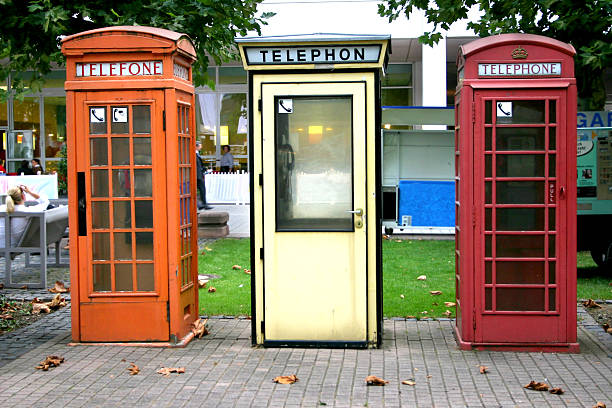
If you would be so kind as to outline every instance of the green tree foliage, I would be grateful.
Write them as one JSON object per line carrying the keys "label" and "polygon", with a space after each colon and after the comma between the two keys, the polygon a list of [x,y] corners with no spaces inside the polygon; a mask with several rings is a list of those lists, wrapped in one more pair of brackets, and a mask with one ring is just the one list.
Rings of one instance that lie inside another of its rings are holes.
{"label": "green tree foliage", "polygon": [[0,82],[5,81],[8,75],[12,72],[12,86],[19,95],[26,86],[37,92],[42,87],[44,75],[49,72],[53,64],[63,64],[65,60],[60,49],[60,41],[63,36],[101,27],[123,25],[142,25],[168,29],[190,35],[199,57],[193,68],[194,83],[198,85],[211,84],[206,72],[210,56],[218,63],[235,58],[234,37],[253,31],[260,32],[260,27],[271,14],[256,15],[257,6],[262,0],[75,0],[0,0],[0,77]]}
{"label": "green tree foliage", "polygon": [[577,51],[575,62],[579,99],[579,110],[602,110],[605,103],[604,70],[612,63],[612,0],[455,0],[386,0],[379,7],[379,15],[387,17],[392,21],[404,13],[407,17],[416,9],[424,10],[428,22],[433,24],[433,30],[418,38],[423,44],[434,44],[443,37],[439,30],[448,30],[453,22],[467,19],[469,9],[477,5],[482,13],[478,21],[468,21],[468,27],[474,30],[476,34],[483,37],[495,34],[517,32],[543,35],[572,44]]}

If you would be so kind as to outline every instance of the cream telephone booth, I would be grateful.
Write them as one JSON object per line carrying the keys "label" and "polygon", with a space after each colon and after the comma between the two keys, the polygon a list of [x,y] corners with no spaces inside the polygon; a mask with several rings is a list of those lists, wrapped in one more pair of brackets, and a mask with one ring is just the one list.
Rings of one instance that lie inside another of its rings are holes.
{"label": "cream telephone booth", "polygon": [[387,60],[390,37],[377,35],[368,36],[318,35],[242,38],[238,42],[244,66],[249,74],[249,144],[251,187],[252,344],[276,347],[372,347],[380,344],[382,337],[382,311],[379,172],[380,144],[380,76]]}

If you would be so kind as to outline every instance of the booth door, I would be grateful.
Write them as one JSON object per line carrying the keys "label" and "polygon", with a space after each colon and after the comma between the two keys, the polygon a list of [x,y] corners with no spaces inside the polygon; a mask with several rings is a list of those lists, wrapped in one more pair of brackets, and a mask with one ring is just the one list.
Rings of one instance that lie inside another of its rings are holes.
{"label": "booth door", "polygon": [[560,300],[565,299],[566,283],[565,252],[566,205],[566,179],[564,159],[566,152],[566,131],[563,119],[566,110],[561,91],[517,91],[475,91],[475,168],[474,205],[476,209],[475,277],[476,315],[475,328],[477,341],[489,342],[559,342],[565,331],[564,323],[567,306]]}
{"label": "booth door", "polygon": [[164,99],[162,91],[137,91],[124,93],[96,92],[77,94],[76,114],[78,151],[76,156],[79,188],[79,222],[80,310],[81,341],[167,341],[169,337],[167,309],[168,293],[168,282],[164,249],[167,231],[165,225],[165,176],[164,163],[165,151],[162,117]]}
{"label": "booth door", "polygon": [[326,342],[363,343],[367,340],[366,269],[366,159],[365,82],[349,83],[316,83],[262,84],[263,155],[264,329],[265,343],[302,344]]}

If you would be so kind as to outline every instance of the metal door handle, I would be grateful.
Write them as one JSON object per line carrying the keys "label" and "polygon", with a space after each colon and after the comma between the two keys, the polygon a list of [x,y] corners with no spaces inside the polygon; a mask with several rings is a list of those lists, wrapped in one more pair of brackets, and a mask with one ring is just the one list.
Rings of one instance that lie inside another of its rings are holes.
{"label": "metal door handle", "polygon": [[359,208],[355,210],[346,210],[347,213],[350,213],[355,214],[359,216],[362,216],[363,214],[363,210]]}

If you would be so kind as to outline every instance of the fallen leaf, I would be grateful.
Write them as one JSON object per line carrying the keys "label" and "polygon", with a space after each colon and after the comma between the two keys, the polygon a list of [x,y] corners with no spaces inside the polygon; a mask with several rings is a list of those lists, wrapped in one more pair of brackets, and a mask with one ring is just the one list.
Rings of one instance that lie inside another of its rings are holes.
{"label": "fallen leaf", "polygon": [[56,281],[54,287],[47,290],[52,293],[66,293],[70,292],[70,287],[66,288],[63,282],[59,281]]}
{"label": "fallen leaf", "polygon": [[486,374],[488,371],[488,367],[483,365],[481,365],[480,364],[479,369],[480,374]]}
{"label": "fallen leaf", "polygon": [[26,289],[27,291],[28,287],[27,285],[24,285],[19,288],[21,289]]}
{"label": "fallen leaf", "polygon": [[428,379],[433,377],[431,375],[427,375],[426,378],[428,378]]}
{"label": "fallen leaf", "polygon": [[434,306],[438,306],[439,304],[437,302],[433,302],[432,305]]}
{"label": "fallen leaf", "polygon": [[604,323],[602,326],[602,328],[605,330],[603,331],[607,331],[610,327],[608,323]]}
{"label": "fallen leaf", "polygon": [[206,324],[208,320],[197,319],[196,321],[192,323],[192,327],[191,331],[192,331],[195,337],[200,338],[208,334],[209,334]]}
{"label": "fallen leaf", "polygon": [[391,239],[390,238],[388,235],[384,235],[383,233],[382,238],[382,239],[387,240]]}
{"label": "fallen leaf", "polygon": [[430,291],[430,294],[433,295],[441,295],[442,293],[441,291],[437,290],[433,291]]}
{"label": "fallen leaf", "polygon": [[233,265],[232,268],[234,270],[242,269],[243,268],[239,265]]}
{"label": "fallen leaf", "polygon": [[608,328],[606,331],[607,333],[612,334],[612,328]]}
{"label": "fallen leaf", "polygon": [[422,314],[428,314],[428,311],[424,311],[422,312],[420,313]]}
{"label": "fallen leaf", "polygon": [[49,356],[47,356],[45,360],[40,362],[38,366],[34,367],[37,369],[40,369],[44,371],[48,371],[49,368],[53,367],[57,367],[62,363],[64,362],[64,358],[59,356],[51,355]]}
{"label": "fallen leaf", "polygon": [[174,367],[162,367],[156,371],[156,373],[161,374],[167,377],[168,376],[172,373],[176,373],[180,374],[185,372],[185,368],[183,367],[176,368]]}
{"label": "fallen leaf", "polygon": [[54,297],[51,302],[46,303],[47,306],[52,310],[58,309],[58,308],[66,306],[66,303],[64,297],[63,299],[59,293],[54,296]]}
{"label": "fallen leaf", "polygon": [[401,382],[402,384],[407,385],[413,386],[417,383],[414,380],[410,379],[409,380],[405,380]]}
{"label": "fallen leaf", "polygon": [[206,246],[205,249],[205,250],[210,252],[211,250],[212,252],[212,249]]}
{"label": "fallen leaf", "polygon": [[403,241],[400,239],[397,239],[394,241],[399,243]]}
{"label": "fallen leaf", "polygon": [[198,286],[201,290],[201,288],[205,288],[208,282],[209,281],[202,280],[198,280]]}
{"label": "fallen leaf", "polygon": [[443,314],[448,317],[451,317],[452,316],[452,312],[450,310],[446,310]]}
{"label": "fallen leaf", "polygon": [[406,297],[402,294],[400,294],[400,298],[403,299]]}
{"label": "fallen leaf", "polygon": [[251,274],[251,270],[249,269],[244,269],[244,273],[249,275]]}
{"label": "fallen leaf", "polygon": [[417,277],[417,280],[425,280],[427,279],[426,275],[421,275]]}
{"label": "fallen leaf", "polygon": [[370,385],[383,386],[388,383],[390,382],[378,377],[371,375],[367,377],[366,377],[365,381],[367,385]]}
{"label": "fallen leaf", "polygon": [[445,306],[448,307],[455,307],[456,305],[456,303],[454,302],[444,302]]}
{"label": "fallen leaf", "polygon": [[298,379],[296,375],[290,375],[288,376],[278,376],[273,379],[273,382],[281,384],[292,384],[298,381]]}
{"label": "fallen leaf", "polygon": [[216,292],[216,288],[212,286],[210,288],[209,286],[208,292],[211,293]]}
{"label": "fallen leaf", "polygon": [[606,408],[606,404],[602,402],[599,402],[599,401],[592,407],[595,408]]}
{"label": "fallen leaf", "polygon": [[552,394],[561,395],[564,393],[564,392],[562,388],[558,387],[557,388],[553,388],[548,391]]}
{"label": "fallen leaf", "polygon": [[139,367],[137,366],[132,362],[131,364],[130,362],[130,367],[127,368],[127,369],[130,373],[130,375],[137,375],[140,371]]}
{"label": "fallen leaf", "polygon": [[589,299],[583,302],[582,301],[583,306],[589,308],[602,308],[602,306],[598,305],[593,299]]}
{"label": "fallen leaf", "polygon": [[13,320],[14,318],[13,316],[8,313],[5,313],[0,315],[0,319],[9,320]]}
{"label": "fallen leaf", "polygon": [[123,358],[122,357],[121,362],[126,362],[126,360],[127,359]]}
{"label": "fallen leaf", "polygon": [[538,391],[546,391],[550,388],[549,387],[546,383],[539,382],[532,381],[528,384],[523,387],[527,389],[532,389]]}
{"label": "fallen leaf", "polygon": [[33,303],[32,305],[33,309],[32,310],[32,314],[49,313],[51,312],[51,310],[47,304],[43,303]]}
{"label": "fallen leaf", "polygon": [[417,317],[413,315],[408,315],[404,318],[408,318],[411,319]]}

